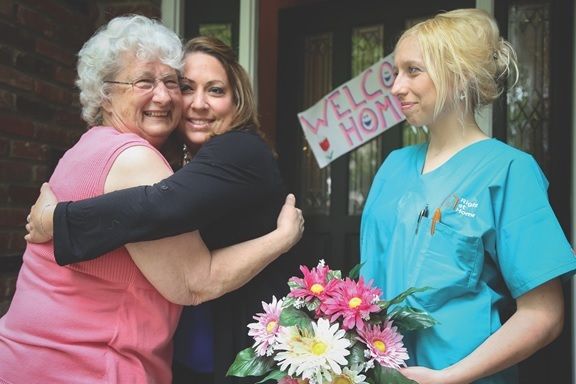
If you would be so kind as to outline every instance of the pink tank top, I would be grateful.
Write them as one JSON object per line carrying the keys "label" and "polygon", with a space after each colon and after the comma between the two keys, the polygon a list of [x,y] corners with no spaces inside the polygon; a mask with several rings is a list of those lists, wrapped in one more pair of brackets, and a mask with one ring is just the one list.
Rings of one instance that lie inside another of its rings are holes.
{"label": "pink tank top", "polygon": [[[14,297],[8,312],[0,321],[0,383],[20,384],[43,383],[171,383],[172,338],[182,308],[165,300],[144,277],[133,262],[125,248],[120,248],[97,259],[62,268],[54,262],[52,242],[43,244],[29,244],[25,251]],[[102,194],[106,177],[117,156],[125,149],[132,146],[152,146],[137,135],[121,133],[110,127],[94,127],[85,133],[76,145],[63,156],[50,180],[50,184],[59,201],[77,200]]]}

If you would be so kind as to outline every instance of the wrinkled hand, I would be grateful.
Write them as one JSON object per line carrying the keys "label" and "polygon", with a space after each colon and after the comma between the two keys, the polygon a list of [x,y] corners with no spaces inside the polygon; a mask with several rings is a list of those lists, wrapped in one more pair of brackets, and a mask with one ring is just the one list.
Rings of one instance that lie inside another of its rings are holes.
{"label": "wrinkled hand", "polygon": [[48,183],[43,183],[40,192],[41,192],[37,200],[34,205],[32,205],[30,213],[27,218],[26,230],[29,233],[24,237],[26,241],[33,243],[43,243],[52,239],[53,217],[54,208],[58,202]]}
{"label": "wrinkled hand", "polygon": [[400,369],[400,373],[409,379],[413,380],[420,384],[448,384],[443,377],[443,372],[419,366],[409,367]]}
{"label": "wrinkled hand", "polygon": [[286,198],[286,200],[277,219],[277,229],[284,232],[287,243],[287,251],[295,245],[302,237],[304,230],[304,220],[301,209],[295,207],[296,200],[294,194],[289,194]]}

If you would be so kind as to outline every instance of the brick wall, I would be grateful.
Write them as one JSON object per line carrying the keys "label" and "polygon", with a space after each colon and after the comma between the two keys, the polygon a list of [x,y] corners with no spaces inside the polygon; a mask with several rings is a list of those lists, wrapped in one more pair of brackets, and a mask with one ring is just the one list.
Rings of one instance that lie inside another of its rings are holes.
{"label": "brick wall", "polygon": [[76,53],[99,25],[118,15],[128,13],[137,13],[156,18],[160,17],[161,0],[102,0],[98,1],[80,0],[0,0],[0,316],[7,309],[14,290],[16,278],[25,246],[24,235],[25,218],[42,182],[47,181],[53,168],[64,151],[73,145],[86,128],[85,123],[81,120],[77,92],[74,85],[75,77]]}

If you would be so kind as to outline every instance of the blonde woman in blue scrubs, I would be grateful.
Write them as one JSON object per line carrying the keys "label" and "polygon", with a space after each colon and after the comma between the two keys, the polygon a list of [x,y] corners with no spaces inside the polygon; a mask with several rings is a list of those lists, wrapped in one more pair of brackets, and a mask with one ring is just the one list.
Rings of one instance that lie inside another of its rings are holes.
{"label": "blonde woman in blue scrubs", "polygon": [[[407,30],[401,37],[395,48],[396,77],[392,90],[400,101],[408,122],[415,126],[427,126],[430,133],[428,143],[404,148],[390,154],[375,176],[362,219],[361,234],[362,275],[373,280],[391,297],[409,287],[433,287],[409,299],[411,305],[429,312],[439,323],[432,328],[406,337],[411,359],[403,374],[421,384],[458,384],[469,383],[512,384],[518,382],[515,365],[555,339],[562,330],[564,317],[563,296],[560,278],[573,274],[576,268],[576,259],[547,200],[547,180],[531,156],[487,136],[482,132],[474,118],[477,109],[494,101],[501,94],[505,79],[516,72],[515,51],[501,36],[495,21],[485,12],[476,8],[442,13]],[[517,310],[502,324],[498,309],[515,302]]]}

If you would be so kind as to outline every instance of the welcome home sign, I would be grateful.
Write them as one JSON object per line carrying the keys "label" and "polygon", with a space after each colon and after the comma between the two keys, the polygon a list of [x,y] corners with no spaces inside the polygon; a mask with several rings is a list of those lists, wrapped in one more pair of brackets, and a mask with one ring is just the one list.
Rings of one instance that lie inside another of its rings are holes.
{"label": "welcome home sign", "polygon": [[391,127],[405,119],[398,101],[390,92],[394,80],[393,67],[393,55],[390,54],[373,65],[356,77],[345,83],[331,92],[310,108],[297,114],[309,147],[312,151],[321,169],[340,156],[367,142]]}

